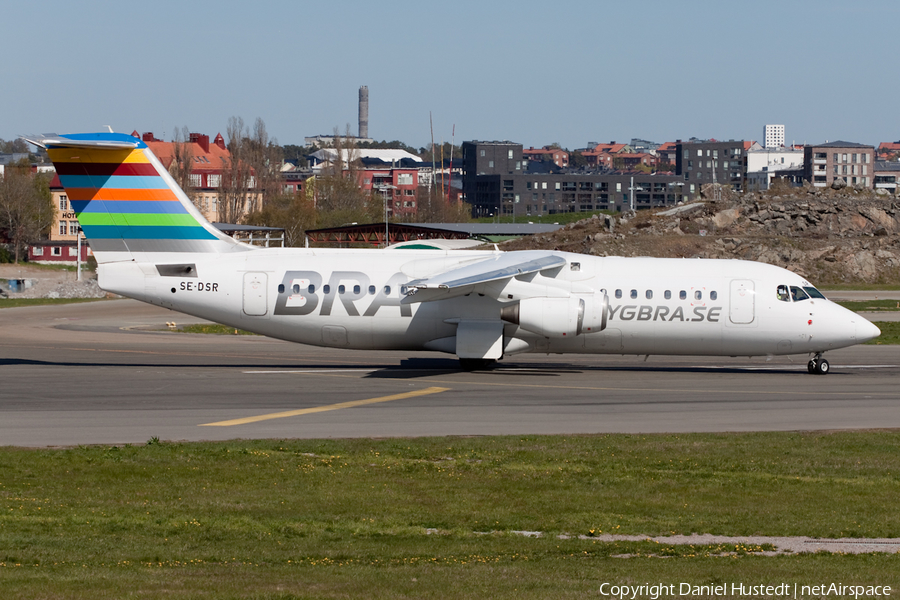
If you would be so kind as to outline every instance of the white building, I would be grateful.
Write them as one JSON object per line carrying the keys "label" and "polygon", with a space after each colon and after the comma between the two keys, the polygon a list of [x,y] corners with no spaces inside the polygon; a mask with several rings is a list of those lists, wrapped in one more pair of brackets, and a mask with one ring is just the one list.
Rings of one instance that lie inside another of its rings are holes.
{"label": "white building", "polygon": [[[342,161],[345,166],[349,161],[372,159],[381,161],[385,163],[400,166],[402,160],[407,164],[423,162],[421,158],[406,151],[397,149],[353,149],[342,149]],[[332,148],[325,148],[317,151],[308,157],[313,173],[319,173],[325,165],[337,162],[337,151]]]}
{"label": "white building", "polygon": [[777,148],[785,145],[785,126],[782,124],[766,124],[764,130],[764,148]]}
{"label": "white building", "polygon": [[776,171],[793,167],[802,166],[804,162],[804,150],[792,147],[781,147],[777,148],[752,148],[746,152],[746,167],[748,187],[748,191],[763,191],[769,188]]}

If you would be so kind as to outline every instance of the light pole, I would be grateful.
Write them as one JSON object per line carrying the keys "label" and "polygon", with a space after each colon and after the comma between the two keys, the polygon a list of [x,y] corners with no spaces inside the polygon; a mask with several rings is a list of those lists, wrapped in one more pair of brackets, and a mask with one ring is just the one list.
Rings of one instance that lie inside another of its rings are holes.
{"label": "light pole", "polygon": [[379,191],[382,193],[384,205],[385,236],[384,241],[384,247],[389,246],[389,230],[388,207],[388,190],[397,189],[396,186],[385,184],[378,186]]}
{"label": "light pole", "polygon": [[80,282],[81,280],[81,227],[79,223],[76,230],[77,244],[77,248],[76,271],[77,273],[76,280]]}
{"label": "light pole", "polygon": [[668,184],[670,188],[672,188],[675,195],[675,203],[677,204],[680,196],[683,200],[683,190],[684,182],[672,182]]}
{"label": "light pole", "polygon": [[628,188],[630,192],[629,196],[630,204],[630,208],[631,212],[635,212],[635,206],[634,193],[637,191],[643,191],[643,188],[639,187],[634,187],[634,178],[632,175],[630,179],[631,180],[631,184],[629,188]]}

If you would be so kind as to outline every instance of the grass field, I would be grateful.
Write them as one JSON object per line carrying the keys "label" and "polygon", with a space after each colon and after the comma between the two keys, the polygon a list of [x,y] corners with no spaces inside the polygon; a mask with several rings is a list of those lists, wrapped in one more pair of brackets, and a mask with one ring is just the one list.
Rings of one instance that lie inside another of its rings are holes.
{"label": "grass field", "polygon": [[874,323],[882,332],[878,338],[866,342],[867,345],[895,345],[900,344],[900,322],[876,322]]}
{"label": "grass field", "polygon": [[900,301],[896,300],[889,300],[881,299],[879,300],[853,301],[840,301],[836,303],[856,312],[864,311],[867,312],[882,311],[889,312],[900,311]]}
{"label": "grass field", "polygon": [[10,308],[30,306],[53,305],[57,305],[98,301],[106,298],[17,298],[12,297],[10,298],[0,298],[0,308]]}
{"label": "grass field", "polygon": [[[0,447],[0,598],[21,598],[577,598],[597,596],[600,583],[837,582],[900,586],[900,555],[858,555],[805,554],[763,557],[758,547],[690,547],[641,542],[602,543],[590,537],[603,532],[642,534],[688,533],[900,537],[900,432],[877,432],[563,436],[161,443],[156,438],[141,446],[31,450]],[[525,537],[520,532],[542,532],[542,537]]]}

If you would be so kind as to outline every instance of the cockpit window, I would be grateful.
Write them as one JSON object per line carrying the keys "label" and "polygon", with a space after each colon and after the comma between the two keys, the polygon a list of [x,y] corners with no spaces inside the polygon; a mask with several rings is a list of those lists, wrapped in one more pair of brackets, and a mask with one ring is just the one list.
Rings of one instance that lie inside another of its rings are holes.
{"label": "cockpit window", "polygon": [[809,299],[809,295],[801,288],[797,286],[791,286],[790,288],[792,300],[796,302],[804,300]]}
{"label": "cockpit window", "polygon": [[790,297],[788,289],[788,286],[784,285],[778,285],[776,295],[777,299],[781,301],[788,302],[790,301]]}
{"label": "cockpit window", "polygon": [[809,286],[810,287],[802,287],[810,297],[816,299],[826,299],[824,295],[820,291],[813,287]]}

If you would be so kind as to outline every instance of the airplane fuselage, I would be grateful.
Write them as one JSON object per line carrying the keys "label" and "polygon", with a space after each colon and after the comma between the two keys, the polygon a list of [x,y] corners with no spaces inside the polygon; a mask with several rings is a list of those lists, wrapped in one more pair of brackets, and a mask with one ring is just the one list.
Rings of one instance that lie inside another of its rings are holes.
{"label": "airplane fuselage", "polygon": [[[537,272],[498,284],[481,284],[464,295],[418,301],[407,285],[430,275],[491,258],[502,253],[473,251],[395,250],[261,249],[232,254],[192,255],[189,263],[149,262],[115,262],[99,265],[100,286],[106,290],[213,321],[277,338],[312,345],[361,349],[457,351],[454,345],[460,322],[502,325],[503,355],[525,352],[759,356],[822,352],[859,343],[878,334],[867,320],[815,294],[815,288],[800,276],[778,267],[748,261],[601,257],[558,252],[542,254],[565,258],[565,264],[550,276]],[[546,311],[567,310],[565,298],[605,295],[603,325],[579,333],[551,332],[507,320],[503,309],[535,295],[561,298]]]}

